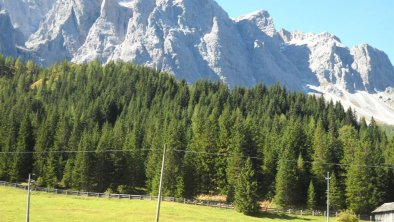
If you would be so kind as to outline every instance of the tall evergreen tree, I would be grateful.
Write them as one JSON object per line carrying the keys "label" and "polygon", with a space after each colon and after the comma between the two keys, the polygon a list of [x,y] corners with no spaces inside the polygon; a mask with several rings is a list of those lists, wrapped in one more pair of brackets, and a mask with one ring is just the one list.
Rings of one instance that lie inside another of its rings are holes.
{"label": "tall evergreen tree", "polygon": [[345,209],[345,196],[340,183],[339,182],[335,173],[334,173],[329,177],[331,177],[330,184],[330,195],[329,193],[330,201],[330,205],[334,210],[339,211]]}
{"label": "tall evergreen tree", "polygon": [[58,180],[56,173],[55,166],[55,158],[53,153],[50,153],[47,159],[46,160],[45,168],[44,169],[42,178],[44,179],[44,184],[42,185],[46,185],[49,188],[53,188],[57,186]]}
{"label": "tall evergreen tree", "polygon": [[11,174],[11,181],[15,181],[15,182],[27,179],[28,174],[32,172],[32,164],[33,166],[32,154],[27,152],[32,152],[34,149],[34,140],[33,129],[31,125],[30,120],[27,114],[25,114],[21,123],[18,135],[16,147],[16,152],[13,156],[13,161],[10,176]]}
{"label": "tall evergreen tree", "polygon": [[100,192],[104,192],[108,188],[110,187],[114,171],[114,167],[113,162],[111,156],[115,154],[110,152],[113,148],[113,144],[112,129],[109,123],[105,123],[102,129],[101,136],[97,146],[95,158],[95,171],[93,172],[96,176],[93,176],[94,180],[93,184],[96,190]]}
{"label": "tall evergreen tree", "polygon": [[314,181],[314,185],[317,198],[317,203],[320,207],[320,205],[324,205],[325,201],[325,186],[325,182],[324,178],[328,171],[330,173],[330,165],[327,163],[331,163],[331,155],[328,144],[327,134],[324,128],[323,121],[319,120],[316,127],[312,143],[313,154],[312,155],[312,168],[311,170],[313,175]]}
{"label": "tall evergreen tree", "polygon": [[346,183],[346,192],[347,202],[348,208],[352,210],[357,213],[363,213],[370,212],[374,206],[370,203],[373,195],[373,188],[372,177],[370,169],[366,165],[368,157],[369,159],[366,149],[366,144],[361,144],[361,146],[355,150],[354,157],[353,161],[349,167],[347,174]]}
{"label": "tall evergreen tree", "polygon": [[312,180],[311,180],[309,184],[308,190],[307,201],[307,208],[311,210],[315,210],[317,206],[316,194],[315,191],[314,186]]}
{"label": "tall evergreen tree", "polygon": [[294,206],[296,201],[297,197],[294,192],[297,188],[296,180],[297,182],[296,164],[294,161],[295,156],[292,149],[285,149],[280,157],[278,164],[278,171],[276,177],[276,193],[274,198],[274,202],[283,207]]}
{"label": "tall evergreen tree", "polygon": [[236,210],[247,215],[250,215],[259,212],[259,205],[257,191],[258,188],[257,183],[252,165],[250,158],[248,158],[244,164],[242,168],[235,187],[235,202],[234,200]]}
{"label": "tall evergreen tree", "polygon": [[297,170],[302,171],[303,166],[297,167],[297,158],[302,152],[305,149],[304,144],[304,135],[298,121],[294,120],[290,120],[289,124],[286,128],[283,137],[282,149],[282,153],[279,160],[278,167],[278,172],[276,178],[276,193],[274,198],[275,202],[282,206],[294,206],[303,203],[302,193],[303,193],[300,189],[301,183],[301,179],[298,174]]}
{"label": "tall evergreen tree", "polygon": [[237,110],[235,124],[232,131],[231,138],[229,144],[229,151],[230,155],[228,159],[227,170],[226,174],[227,176],[227,181],[228,185],[227,190],[227,202],[233,202],[234,198],[236,182],[240,174],[241,168],[243,161],[242,159],[244,155],[244,151],[246,147],[245,131],[244,120],[239,110]]}

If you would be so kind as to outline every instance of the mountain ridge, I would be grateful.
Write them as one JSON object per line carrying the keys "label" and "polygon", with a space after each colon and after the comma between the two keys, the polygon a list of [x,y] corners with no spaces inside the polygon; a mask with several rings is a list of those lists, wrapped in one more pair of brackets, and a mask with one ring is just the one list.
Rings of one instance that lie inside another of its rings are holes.
{"label": "mountain ridge", "polygon": [[[278,82],[291,90],[303,91],[307,93],[317,93],[332,99],[348,103],[350,107],[369,118],[379,113],[377,109],[384,109],[390,115],[376,116],[377,121],[394,124],[394,107],[392,103],[394,83],[394,67],[384,52],[365,44],[350,48],[343,44],[338,37],[329,33],[321,33],[317,34],[276,30],[273,19],[267,11],[260,10],[232,20],[225,11],[213,0],[84,0],[41,0],[35,3],[53,7],[43,9],[39,17],[45,12],[36,30],[28,36],[26,42],[21,44],[8,39],[15,48],[27,48],[13,53],[5,53],[13,56],[17,55],[34,60],[45,66],[65,59],[77,63],[83,63],[97,59],[103,63],[119,60],[145,65],[173,73],[179,79],[185,79],[191,83],[201,79],[219,80],[225,82],[231,87],[238,86],[252,86],[261,82],[270,85]],[[28,0],[19,0],[13,4],[4,4],[4,0],[0,0],[0,7],[10,8],[10,18],[13,25],[23,23],[14,6],[18,4],[24,4],[33,9]],[[366,100],[372,100],[381,105],[365,113],[363,106],[358,104]],[[362,97],[359,102],[349,98],[356,94]],[[24,28],[24,34],[30,33]]]}

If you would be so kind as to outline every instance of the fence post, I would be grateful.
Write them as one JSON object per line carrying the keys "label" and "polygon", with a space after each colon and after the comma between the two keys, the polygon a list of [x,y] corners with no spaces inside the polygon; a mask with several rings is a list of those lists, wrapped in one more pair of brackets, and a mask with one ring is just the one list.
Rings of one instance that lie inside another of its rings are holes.
{"label": "fence post", "polygon": [[301,210],[301,216],[303,216],[303,210]]}

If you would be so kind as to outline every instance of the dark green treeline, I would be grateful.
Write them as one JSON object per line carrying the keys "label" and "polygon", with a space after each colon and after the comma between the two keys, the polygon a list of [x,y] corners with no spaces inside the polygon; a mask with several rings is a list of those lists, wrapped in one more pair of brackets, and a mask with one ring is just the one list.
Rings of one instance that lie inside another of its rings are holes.
{"label": "dark green treeline", "polygon": [[[394,165],[394,141],[389,141],[373,120],[368,126],[363,120],[358,124],[352,110],[345,111],[340,104],[327,103],[321,98],[287,91],[278,85],[267,87],[260,85],[250,88],[229,88],[223,84],[201,81],[189,86],[185,81],[177,81],[170,75],[147,68],[124,63],[110,63],[104,67],[96,61],[86,65],[60,63],[44,70],[31,62],[23,63],[19,60],[0,57],[0,149],[0,180],[25,181],[29,172],[36,173],[38,185],[101,192],[111,189],[116,192],[142,192],[157,193],[163,144],[169,145],[164,180],[164,195],[191,197],[203,193],[225,194],[230,202],[238,197],[248,200],[248,198],[270,199],[282,206],[310,207],[317,208],[325,205],[325,172],[332,172],[332,203],[335,209],[351,208],[357,212],[368,212],[381,203],[394,200],[394,177],[391,168],[365,166]],[[245,196],[236,193],[244,189],[255,190]]]}

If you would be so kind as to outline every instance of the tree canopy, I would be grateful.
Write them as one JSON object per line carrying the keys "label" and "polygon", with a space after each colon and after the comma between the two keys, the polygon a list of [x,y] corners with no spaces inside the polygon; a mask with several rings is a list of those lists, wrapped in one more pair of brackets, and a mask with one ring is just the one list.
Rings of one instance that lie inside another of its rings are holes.
{"label": "tree canopy", "polygon": [[[164,195],[192,197],[198,194],[226,194],[231,201],[244,198],[272,199],[282,206],[299,206],[320,207],[325,204],[325,174],[332,171],[335,175],[333,199],[338,198],[335,208],[348,207],[356,212],[365,212],[385,201],[393,201],[393,170],[388,167],[369,168],[370,165],[393,166],[394,140],[390,142],[373,120],[369,125],[362,119],[359,123],[351,110],[345,110],[339,103],[327,102],[322,97],[289,91],[279,85],[267,87],[261,84],[248,88],[237,87],[231,88],[222,83],[203,80],[192,84],[176,80],[172,75],[145,67],[121,62],[102,65],[98,61],[80,65],[63,62],[44,69],[31,62],[23,63],[18,59],[0,57],[0,166],[0,180],[25,181],[29,172],[35,172],[43,186],[58,187],[103,192],[109,188],[115,191],[134,193],[143,190],[156,195],[159,178],[161,158],[164,144],[169,144],[164,181]],[[240,196],[240,191],[246,189],[256,192],[246,197]],[[347,201],[339,201],[343,196]]]}

